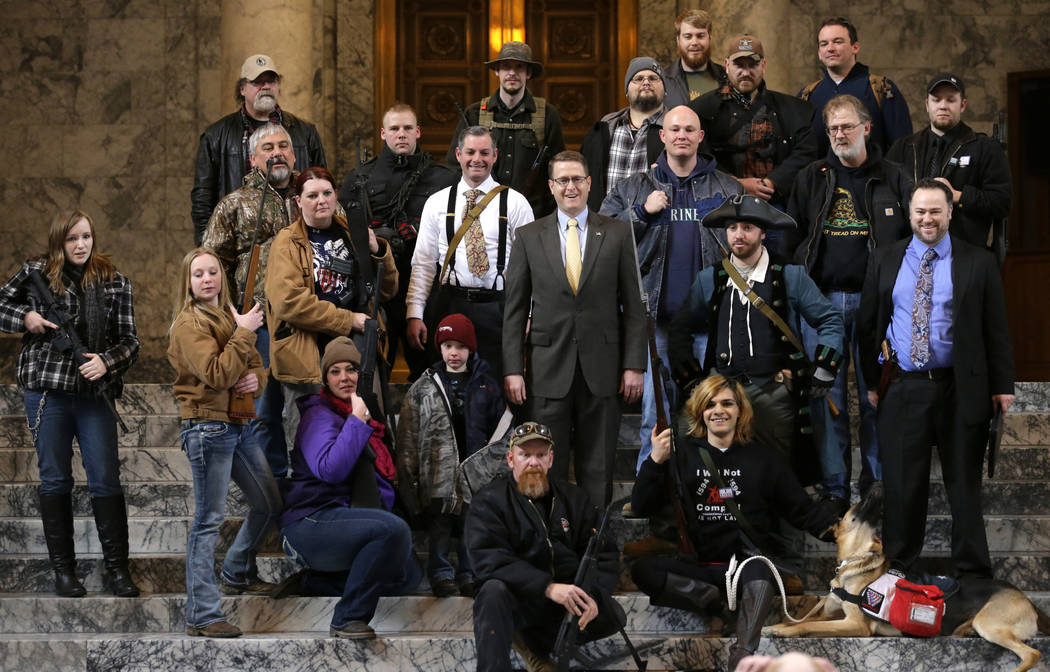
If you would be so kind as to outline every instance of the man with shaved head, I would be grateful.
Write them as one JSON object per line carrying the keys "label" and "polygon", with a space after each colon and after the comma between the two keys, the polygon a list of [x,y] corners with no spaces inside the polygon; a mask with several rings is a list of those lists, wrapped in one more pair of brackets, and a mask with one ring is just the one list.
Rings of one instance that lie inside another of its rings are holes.
{"label": "man with shaved head", "polygon": [[[665,148],[650,169],[619,182],[602,203],[600,213],[630,222],[633,226],[643,289],[649,316],[655,322],[657,346],[662,358],[666,360],[667,328],[671,318],[687,296],[694,278],[702,268],[719,263],[721,258],[719,246],[725,244],[724,230],[703,229],[699,224],[704,215],[720,206],[731,195],[744,192],[741,184],[728,174],[716,170],[715,158],[697,151],[704,135],[698,115],[687,106],[677,106],[666,113],[660,135]],[[656,419],[651,364],[646,373],[643,390],[642,449],[637,462],[640,466],[652,451],[650,435]]]}

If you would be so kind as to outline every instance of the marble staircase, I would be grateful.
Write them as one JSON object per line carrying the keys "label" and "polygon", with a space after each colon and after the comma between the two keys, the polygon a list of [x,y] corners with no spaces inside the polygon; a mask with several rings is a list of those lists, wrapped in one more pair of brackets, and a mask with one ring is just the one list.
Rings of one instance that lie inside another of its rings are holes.
{"label": "marble staircase", "polygon": [[[373,625],[381,637],[366,643],[329,639],[327,629],[335,598],[289,598],[281,601],[245,596],[224,598],[223,611],[250,635],[218,642],[184,635],[184,558],[186,534],[192,512],[192,486],[188,464],[178,445],[176,405],[167,385],[130,385],[119,405],[130,431],[120,436],[122,476],[129,508],[133,574],[145,593],[138,599],[118,599],[101,592],[100,554],[81,466],[76,466],[75,525],[80,574],[90,594],[81,599],[55,598],[36,502],[36,459],[25,423],[20,392],[15,386],[0,386],[0,670],[409,670],[473,670],[472,602],[465,598],[434,599],[422,585],[417,595],[382,599]],[[989,537],[998,576],[1022,588],[1046,611],[1050,607],[1050,386],[1022,383],[1015,412],[1010,414],[996,480],[985,483],[983,492]],[[796,648],[837,661],[842,670],[1008,670],[1016,664],[1012,654],[979,639],[763,639],[762,650],[771,654]],[[627,630],[653,670],[716,669],[725,662],[729,639],[720,636],[721,622],[651,605],[627,580],[617,598],[628,615]],[[946,569],[950,523],[943,488],[934,475],[925,555],[933,569]],[[825,587],[834,565],[834,547],[809,539],[805,543],[803,580],[813,594],[788,600],[798,610]],[[638,447],[637,416],[624,416],[617,462],[617,495],[628,493]],[[634,669],[619,637],[586,646],[589,669]],[[258,560],[262,576],[273,581],[295,570],[272,534]],[[245,509],[234,486],[228,500],[228,516],[219,541],[220,556],[232,539]],[[647,521],[615,519],[614,532],[620,542],[648,535]],[[1031,645],[1050,655],[1050,638],[1036,638]],[[417,550],[426,551],[425,532],[416,535]]]}

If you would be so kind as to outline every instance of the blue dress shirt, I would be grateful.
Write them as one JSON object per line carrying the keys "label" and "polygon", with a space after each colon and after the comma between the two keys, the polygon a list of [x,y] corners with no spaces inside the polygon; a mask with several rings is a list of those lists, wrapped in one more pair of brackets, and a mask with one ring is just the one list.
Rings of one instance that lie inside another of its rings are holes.
{"label": "blue dress shirt", "polygon": [[932,261],[933,275],[932,304],[930,318],[930,358],[922,368],[916,367],[910,358],[912,338],[912,312],[916,282],[921,261],[929,246],[914,237],[907,247],[892,293],[892,315],[886,336],[897,355],[899,367],[905,371],[916,371],[953,366],[953,335],[952,330],[953,314],[952,250],[950,236],[946,235],[934,248],[938,256]]}

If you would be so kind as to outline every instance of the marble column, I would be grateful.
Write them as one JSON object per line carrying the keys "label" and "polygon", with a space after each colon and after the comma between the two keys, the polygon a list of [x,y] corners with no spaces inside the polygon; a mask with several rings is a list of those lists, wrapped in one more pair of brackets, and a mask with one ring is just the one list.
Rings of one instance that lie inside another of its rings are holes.
{"label": "marble column", "polygon": [[232,87],[239,78],[241,65],[248,55],[263,53],[274,59],[282,77],[279,101],[282,108],[317,125],[328,156],[333,152],[328,145],[334,118],[330,103],[333,95],[334,79],[330,61],[334,4],[331,0],[302,0],[298,2],[283,0],[223,0],[221,4],[221,64],[224,98],[232,95]]}

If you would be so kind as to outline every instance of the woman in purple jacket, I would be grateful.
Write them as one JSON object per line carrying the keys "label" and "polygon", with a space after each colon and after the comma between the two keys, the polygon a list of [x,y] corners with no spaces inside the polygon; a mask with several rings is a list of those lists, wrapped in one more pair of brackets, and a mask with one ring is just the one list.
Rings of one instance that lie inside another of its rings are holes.
{"label": "woman in purple jacket", "polygon": [[[325,382],[320,393],[299,400],[300,421],[291,458],[292,475],[284,482],[284,511],[281,519],[283,550],[314,572],[345,577],[330,627],[331,636],[354,639],[374,638],[376,632],[367,624],[373,617],[380,596],[402,594],[415,588],[422,576],[413,554],[410,530],[405,521],[390,512],[394,498],[394,464],[384,438],[386,426],[371,417],[366,405],[356,393],[361,356],[351,339],[339,336],[327,345],[321,364]],[[313,594],[324,594],[322,590],[306,590]]]}

